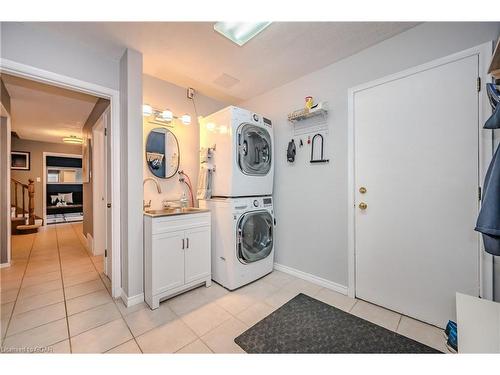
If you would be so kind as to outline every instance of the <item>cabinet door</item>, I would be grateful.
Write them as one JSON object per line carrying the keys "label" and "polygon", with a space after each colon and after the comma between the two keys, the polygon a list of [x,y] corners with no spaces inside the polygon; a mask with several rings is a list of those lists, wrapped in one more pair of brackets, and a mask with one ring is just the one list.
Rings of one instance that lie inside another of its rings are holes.
{"label": "cabinet door", "polygon": [[174,232],[165,233],[153,236],[152,247],[153,247],[152,256],[153,277],[152,283],[153,295],[160,293],[166,290],[184,285],[184,250],[182,248],[184,237],[184,231],[172,231]]}
{"label": "cabinet door", "polygon": [[186,238],[185,261],[185,283],[188,283],[198,279],[208,277],[210,274],[211,265],[210,252],[210,227],[203,227],[186,230],[185,234]]}

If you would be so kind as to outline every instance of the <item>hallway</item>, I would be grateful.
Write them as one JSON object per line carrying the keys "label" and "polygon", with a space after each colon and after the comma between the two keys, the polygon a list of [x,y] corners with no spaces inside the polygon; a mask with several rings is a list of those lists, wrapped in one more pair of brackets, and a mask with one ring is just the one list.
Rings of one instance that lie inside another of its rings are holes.
{"label": "hallway", "polygon": [[94,327],[81,324],[81,314],[97,306],[108,304],[108,308],[115,308],[117,318],[119,313],[108,291],[110,287],[109,279],[103,274],[103,256],[91,257],[87,252],[83,244],[84,238],[81,234],[81,223],[59,224],[40,228],[39,233],[12,236],[12,267],[1,269],[1,324],[2,346],[6,348],[15,348],[20,351],[35,350],[63,353],[71,353],[70,337]]}

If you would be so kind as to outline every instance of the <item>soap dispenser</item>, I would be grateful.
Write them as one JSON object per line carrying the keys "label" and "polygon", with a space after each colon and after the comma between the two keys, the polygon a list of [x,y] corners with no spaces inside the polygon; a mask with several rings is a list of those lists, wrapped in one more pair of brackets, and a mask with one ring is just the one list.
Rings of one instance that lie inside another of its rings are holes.
{"label": "soap dispenser", "polygon": [[180,200],[181,208],[187,208],[188,206],[188,200],[185,192],[183,192],[181,197]]}

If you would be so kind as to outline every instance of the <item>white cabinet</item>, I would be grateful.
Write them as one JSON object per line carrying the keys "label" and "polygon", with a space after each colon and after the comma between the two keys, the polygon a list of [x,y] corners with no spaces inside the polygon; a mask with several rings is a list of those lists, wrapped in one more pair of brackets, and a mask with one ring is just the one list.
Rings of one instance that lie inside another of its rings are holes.
{"label": "white cabinet", "polygon": [[144,215],[144,252],[145,300],[152,309],[158,308],[160,301],[186,291],[202,284],[211,285],[211,245],[210,212],[203,212],[190,214],[155,217]]}

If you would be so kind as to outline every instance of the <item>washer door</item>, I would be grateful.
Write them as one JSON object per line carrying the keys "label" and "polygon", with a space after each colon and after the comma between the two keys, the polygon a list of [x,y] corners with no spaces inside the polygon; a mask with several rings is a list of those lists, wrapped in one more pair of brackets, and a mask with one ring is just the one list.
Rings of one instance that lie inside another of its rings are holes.
{"label": "washer door", "polygon": [[237,241],[238,245],[238,257],[241,263],[251,263],[265,258],[271,253],[273,246],[273,220],[271,214],[267,211],[255,211],[244,214],[240,219],[238,225]]}
{"label": "washer door", "polygon": [[269,133],[266,129],[250,124],[244,124],[240,126],[238,133],[238,164],[240,169],[244,174],[251,175],[266,175],[269,171],[271,167],[271,138]]}

